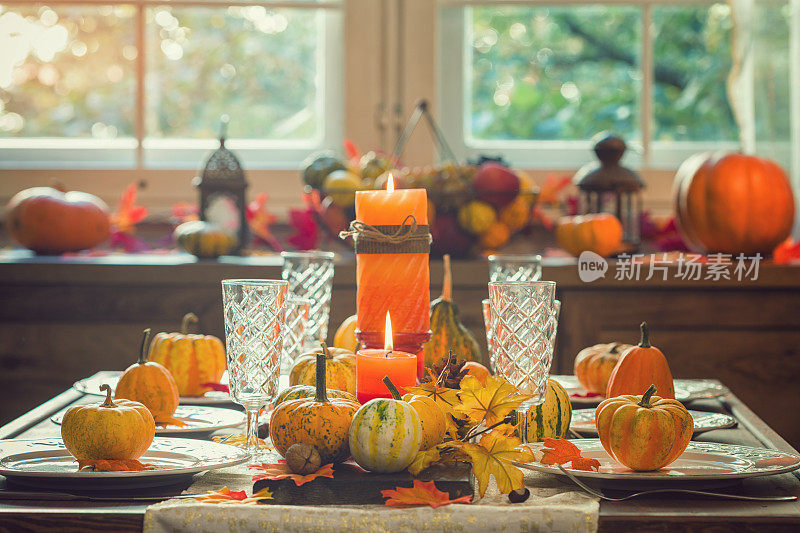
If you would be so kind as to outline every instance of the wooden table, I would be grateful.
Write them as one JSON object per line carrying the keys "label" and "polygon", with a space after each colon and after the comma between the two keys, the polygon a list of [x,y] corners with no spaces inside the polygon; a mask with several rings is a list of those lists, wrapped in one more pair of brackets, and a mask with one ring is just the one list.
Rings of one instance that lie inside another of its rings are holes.
{"label": "wooden table", "polygon": [[[618,503],[600,502],[600,531],[754,531],[763,532],[800,530],[800,502],[759,503],[715,500],[692,497],[659,496]],[[0,501],[0,531],[31,531],[57,529],[61,531],[141,531],[146,504],[77,502],[15,501]],[[697,436],[696,440],[766,447],[796,453],[790,445],[769,427],[732,393],[717,400],[696,401],[691,404],[692,409],[731,413],[740,422],[736,428],[711,431]],[[0,428],[0,439],[52,437],[59,435],[59,427],[49,420],[52,415],[72,404],[89,400],[83,394],[70,389]],[[796,473],[746,480],[739,485],[725,490],[752,495],[800,495],[800,473]],[[6,489],[5,481],[0,475],[0,491]],[[170,494],[177,494],[182,487],[175,487]]]}

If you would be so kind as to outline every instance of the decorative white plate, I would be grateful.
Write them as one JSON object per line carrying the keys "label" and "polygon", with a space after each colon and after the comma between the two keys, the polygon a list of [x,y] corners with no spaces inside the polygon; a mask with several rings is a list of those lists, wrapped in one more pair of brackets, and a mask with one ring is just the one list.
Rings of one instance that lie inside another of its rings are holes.
{"label": "decorative white plate", "polygon": [[[73,388],[82,393],[97,396],[105,397],[107,395],[99,389],[101,385],[107,384],[114,390],[122,373],[121,371],[107,373],[103,376],[94,376],[77,381],[73,384]],[[229,393],[219,391],[210,391],[199,397],[180,397],[180,405],[208,405],[232,403]],[[227,370],[220,382],[227,383]]]}
{"label": "decorative white plate", "polygon": [[[243,412],[225,408],[191,405],[179,405],[173,416],[188,425],[178,426],[170,425],[166,427],[156,427],[156,435],[160,436],[171,435],[179,435],[199,433],[208,433],[221,429],[236,427],[242,424],[246,420]],[[54,423],[60,425],[63,419],[64,410],[49,418]]]}
{"label": "decorative white plate", "polygon": [[60,438],[0,440],[0,474],[12,481],[21,484],[46,488],[99,489],[126,489],[177,484],[186,481],[196,473],[240,464],[248,461],[250,457],[243,449],[232,446],[194,439],[156,437],[149,449],[139,460],[145,463],[150,463],[164,468],[157,470],[126,472],[79,472],[77,462],[64,447]]}
{"label": "decorative white plate", "polygon": [[[712,380],[706,379],[674,379],[675,396],[677,400],[686,403],[696,400],[717,398],[729,392],[727,388]],[[587,392],[574,375],[551,375],[550,377],[562,385],[570,396],[571,403],[578,405],[596,405],[606,398],[601,395],[586,396]]]}
{"label": "decorative white plate", "polygon": [[[722,413],[717,413],[688,410],[694,421],[694,434],[696,435],[711,430],[729,428],[735,426],[737,423],[733,417]],[[595,421],[595,408],[573,409],[570,428],[581,434],[597,436],[597,431]]]}
{"label": "decorative white plate", "polygon": [[[584,457],[597,459],[601,464],[599,472],[575,470],[565,465],[564,468],[576,477],[597,480],[612,480],[624,482],[657,482],[661,484],[668,483],[702,481],[729,481],[752,477],[780,474],[792,471],[800,467],[800,456],[769,449],[718,443],[690,442],[686,450],[675,462],[660,470],[649,472],[634,472],[610,457],[598,439],[573,439],[572,442],[579,447]],[[564,476],[557,466],[533,462],[526,465],[536,470]],[[544,443],[534,443],[530,445],[535,452],[541,449]]]}

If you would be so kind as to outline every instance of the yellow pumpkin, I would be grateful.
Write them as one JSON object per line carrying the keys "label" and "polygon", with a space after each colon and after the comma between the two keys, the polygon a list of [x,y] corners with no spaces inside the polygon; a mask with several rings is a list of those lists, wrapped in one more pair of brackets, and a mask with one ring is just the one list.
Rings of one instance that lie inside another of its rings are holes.
{"label": "yellow pumpkin", "polygon": [[155,335],[150,346],[148,360],[159,363],[169,370],[176,382],[180,396],[201,396],[212,388],[202,385],[206,383],[218,383],[221,379],[226,366],[225,349],[219,338],[210,335],[188,334],[188,328],[190,323],[198,321],[198,317],[191,312],[184,316],[180,333],[159,333]]}
{"label": "yellow pumpkin", "polygon": [[146,361],[146,355],[147,343],[151,329],[144,329],[138,362],[126,369],[119,381],[115,391],[115,398],[124,399],[140,402],[148,408],[158,424],[163,425],[176,422],[172,417],[179,403],[179,394],[177,386],[170,372],[159,363]]}
{"label": "yellow pumpkin", "polygon": [[619,220],[613,215],[605,213],[571,217],[561,217],[556,228],[556,238],[559,245],[568,252],[577,257],[584,251],[591,251],[603,257],[609,256],[618,250],[622,246],[623,229]]}
{"label": "yellow pumpkin", "polygon": [[352,418],[359,407],[358,402],[343,398],[328,398],[326,386],[326,355],[318,352],[315,367],[317,373],[315,394],[314,398],[303,398],[283,402],[274,409],[269,424],[270,439],[277,452],[284,456],[292,444],[302,443],[312,446],[319,452],[322,464],[342,462],[350,456],[349,441],[349,431]]}
{"label": "yellow pumpkin", "polygon": [[62,439],[67,450],[79,461],[94,460],[119,460],[136,459],[142,456],[152,443],[155,432],[155,423],[150,411],[142,403],[121,399],[111,401],[111,387],[102,384],[101,388],[107,395],[105,401],[99,404],[71,406],[64,414],[61,427]]}
{"label": "yellow pumpkin", "polygon": [[392,398],[376,398],[362,405],[354,416],[350,428],[349,436],[350,450],[356,463],[364,469],[378,473],[393,473],[406,469],[413,461],[420,448],[422,433],[421,423],[416,410],[408,403],[400,399],[399,392],[387,377],[384,382],[392,394]]}
{"label": "yellow pumpkin", "polygon": [[303,354],[296,359],[290,372],[289,379],[290,385],[316,385],[316,366],[317,356],[321,353],[325,355],[326,367],[326,378],[329,388],[345,391],[355,395],[356,390],[355,381],[355,354],[347,350],[336,348],[329,348],[323,344],[319,349]]}
{"label": "yellow pumpkin", "polygon": [[175,230],[173,236],[177,244],[187,252],[199,258],[215,258],[229,253],[236,249],[238,241],[236,236],[221,229],[217,226],[208,222],[196,220],[180,224]]}
{"label": "yellow pumpkin", "polygon": [[422,395],[406,394],[401,398],[413,407],[419,416],[422,433],[420,446],[419,450],[427,450],[439,444],[443,441],[445,435],[447,423],[446,415],[433,398]]}
{"label": "yellow pumpkin", "polygon": [[601,443],[607,452],[621,463],[633,470],[640,471],[656,470],[670,464],[682,454],[692,437],[694,426],[692,416],[678,400],[655,397],[656,386],[652,384],[643,396],[625,395],[604,400],[596,409],[595,416],[598,433]]}

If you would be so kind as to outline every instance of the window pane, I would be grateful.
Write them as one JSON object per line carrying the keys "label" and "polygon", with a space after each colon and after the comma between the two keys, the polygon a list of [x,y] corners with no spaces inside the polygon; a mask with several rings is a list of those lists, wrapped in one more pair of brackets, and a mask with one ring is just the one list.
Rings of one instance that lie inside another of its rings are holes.
{"label": "window pane", "polygon": [[641,14],[639,8],[602,6],[573,6],[564,7],[477,7],[467,11],[467,82],[471,96],[467,98],[466,128],[468,137],[485,140],[506,139],[516,140],[531,139],[571,140],[588,139],[600,130],[612,130],[629,140],[638,137],[638,98],[641,80],[639,61]]}
{"label": "window pane", "polygon": [[110,138],[132,136],[135,98],[134,62],[137,54],[133,36],[133,18],[136,11],[130,6],[74,6],[18,5],[0,5],[0,137],[39,137],[44,136]]}
{"label": "window pane", "polygon": [[654,88],[655,140],[706,141],[735,139],[737,134],[734,119],[727,99],[726,82],[731,65],[731,26],[730,7],[721,3],[710,6],[674,6],[653,8],[654,38]]}
{"label": "window pane", "polygon": [[765,150],[764,155],[778,158],[788,167],[790,157],[788,153],[781,154],[778,146],[783,142],[788,142],[791,137],[791,122],[790,103],[792,91],[798,91],[798,87],[791,87],[790,61],[791,55],[790,47],[791,39],[790,18],[793,12],[787,2],[763,3],[754,4],[755,36],[753,53],[754,71],[756,137],[760,150]]}
{"label": "window pane", "polygon": [[324,34],[323,17],[319,10],[303,9],[269,9],[259,6],[232,6],[224,9],[160,7],[148,10],[147,132],[153,137],[206,138],[218,136],[220,115],[227,114],[231,117],[229,137],[263,139],[310,139],[321,132],[322,70],[318,68],[318,59]]}

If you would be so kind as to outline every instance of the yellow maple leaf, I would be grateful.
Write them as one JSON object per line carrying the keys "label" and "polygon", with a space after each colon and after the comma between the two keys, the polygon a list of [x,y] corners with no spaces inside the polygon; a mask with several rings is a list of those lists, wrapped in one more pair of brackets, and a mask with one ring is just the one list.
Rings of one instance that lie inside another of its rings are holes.
{"label": "yellow maple leaf", "polygon": [[461,450],[471,457],[473,474],[478,481],[480,496],[484,495],[487,488],[490,476],[494,476],[498,487],[501,493],[505,494],[524,486],[524,476],[522,471],[513,465],[511,461],[524,462],[531,462],[535,457],[528,447],[523,445],[519,438],[505,434],[504,430],[493,430],[483,435],[478,444],[470,443],[464,443]]}
{"label": "yellow maple leaf", "polygon": [[477,423],[484,422],[488,427],[501,421],[524,401],[533,396],[518,393],[517,389],[503,378],[495,377],[488,377],[485,387],[475,376],[468,375],[461,382],[460,404],[455,406],[455,411],[470,418]]}
{"label": "yellow maple leaf", "polygon": [[440,444],[432,448],[418,452],[408,469],[409,473],[416,476],[435,463],[442,464],[460,461],[470,461],[471,457],[462,452],[463,442],[452,440]]}
{"label": "yellow maple leaf", "polygon": [[442,409],[445,413],[457,418],[462,418],[464,417],[453,409],[460,404],[459,390],[442,387],[433,382],[428,382],[412,387],[408,387],[405,389],[407,393],[425,396],[432,398]]}

